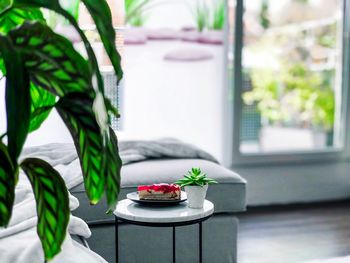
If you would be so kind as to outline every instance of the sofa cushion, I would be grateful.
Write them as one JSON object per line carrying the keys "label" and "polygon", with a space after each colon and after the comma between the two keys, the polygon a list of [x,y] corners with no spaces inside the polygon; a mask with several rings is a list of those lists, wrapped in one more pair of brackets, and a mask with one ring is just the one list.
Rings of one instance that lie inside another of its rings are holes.
{"label": "sofa cushion", "polygon": [[[210,185],[207,194],[207,199],[213,202],[215,206],[215,213],[231,212],[244,211],[246,203],[246,182],[237,174],[215,163],[209,161],[198,159],[158,159],[144,161],[123,166],[122,170],[121,189],[119,199],[125,199],[127,193],[136,191],[138,185],[161,183],[173,183],[179,179],[193,167],[199,167],[211,178],[215,179],[219,184]],[[76,210],[76,214],[86,220],[97,220],[106,218],[105,212],[107,208],[104,200],[95,208],[87,206],[88,202],[84,189],[83,183],[75,188],[71,189],[71,193],[77,197],[80,201],[80,207]]]}

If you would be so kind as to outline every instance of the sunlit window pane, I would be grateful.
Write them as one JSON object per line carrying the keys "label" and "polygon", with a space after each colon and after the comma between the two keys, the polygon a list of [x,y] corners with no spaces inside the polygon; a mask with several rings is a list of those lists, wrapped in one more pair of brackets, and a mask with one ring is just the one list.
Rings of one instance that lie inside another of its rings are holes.
{"label": "sunlit window pane", "polygon": [[244,27],[244,41],[242,53],[242,72],[243,89],[242,94],[243,104],[241,120],[240,151],[246,153],[273,152],[322,149],[340,146],[340,106],[342,50],[342,1],[316,0],[282,0],[278,1],[260,0],[245,0]]}

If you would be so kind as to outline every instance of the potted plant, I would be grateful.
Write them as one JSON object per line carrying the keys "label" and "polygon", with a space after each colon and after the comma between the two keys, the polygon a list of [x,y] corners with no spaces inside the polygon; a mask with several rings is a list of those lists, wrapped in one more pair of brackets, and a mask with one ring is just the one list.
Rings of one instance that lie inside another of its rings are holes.
{"label": "potted plant", "polygon": [[183,176],[185,177],[181,179],[176,182],[176,184],[177,184],[184,188],[187,195],[188,201],[188,206],[191,208],[202,208],[205,200],[206,194],[208,187],[209,184],[214,184],[218,183],[215,180],[208,178],[206,174],[202,173],[201,169],[199,168],[192,168],[191,171],[188,171],[188,174]]}
{"label": "potted plant", "polygon": [[[39,128],[51,112],[55,108],[72,135],[80,162],[87,195],[92,205],[97,204],[105,193],[110,213],[116,207],[120,185],[121,160],[118,153],[117,138],[109,126],[110,120],[108,112],[116,115],[117,111],[105,96],[102,76],[98,66],[96,57],[86,36],[73,16],[63,8],[58,0],[12,0],[10,1],[0,1],[0,69],[6,80],[5,94],[7,129],[5,133],[0,135],[0,187],[1,191],[0,206],[0,228],[8,226],[12,213],[15,196],[15,189],[20,168],[26,174],[32,186],[37,206],[37,232],[41,241],[46,262],[54,258],[61,250],[70,217],[68,191],[64,181],[58,172],[47,162],[38,158],[21,159],[20,154],[29,133]],[[113,27],[111,13],[106,1],[82,0],[94,20],[104,46],[111,61],[119,81],[122,77],[121,59],[115,45],[115,31]],[[88,60],[77,52],[69,40],[53,31],[47,24],[39,8],[45,8],[64,16],[73,26],[79,34],[84,44],[88,56]]]}

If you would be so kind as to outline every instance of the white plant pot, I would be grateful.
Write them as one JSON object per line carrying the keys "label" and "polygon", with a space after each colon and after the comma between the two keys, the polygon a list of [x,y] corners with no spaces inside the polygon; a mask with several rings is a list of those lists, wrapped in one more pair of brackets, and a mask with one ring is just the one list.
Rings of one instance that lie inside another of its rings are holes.
{"label": "white plant pot", "polygon": [[208,185],[204,185],[206,186],[185,186],[184,188],[187,195],[188,203],[188,207],[198,209],[203,208],[204,201],[206,196],[207,188],[208,190]]}

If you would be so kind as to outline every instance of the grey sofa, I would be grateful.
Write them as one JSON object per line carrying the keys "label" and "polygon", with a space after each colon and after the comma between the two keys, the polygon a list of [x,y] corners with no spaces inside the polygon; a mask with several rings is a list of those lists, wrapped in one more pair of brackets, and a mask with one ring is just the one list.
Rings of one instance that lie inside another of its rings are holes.
{"label": "grey sofa", "polygon": [[[245,211],[246,201],[246,182],[237,174],[215,163],[204,160],[194,159],[163,159],[159,160],[155,159],[123,166],[122,171],[122,188],[119,198],[123,200],[128,192],[136,191],[137,185],[166,182],[171,183],[177,180],[192,167],[199,167],[211,177],[219,182],[219,184],[210,186],[206,198],[215,204],[215,211],[213,216],[203,223],[203,262],[209,263],[213,262],[220,263],[236,263],[238,221],[234,213]],[[122,223],[119,229],[120,262],[128,263],[137,262],[148,262],[152,263],[163,262],[171,262],[172,254],[172,228],[154,228],[131,225]],[[106,214],[106,204],[102,202],[96,206],[90,206],[85,194],[83,185],[79,185],[70,191],[80,200],[80,207],[73,213],[88,222],[92,231],[92,236],[88,241],[91,249],[101,255],[109,262],[115,262],[114,217]],[[177,227],[176,232],[176,246],[177,262],[191,263],[198,261],[198,225]]]}

